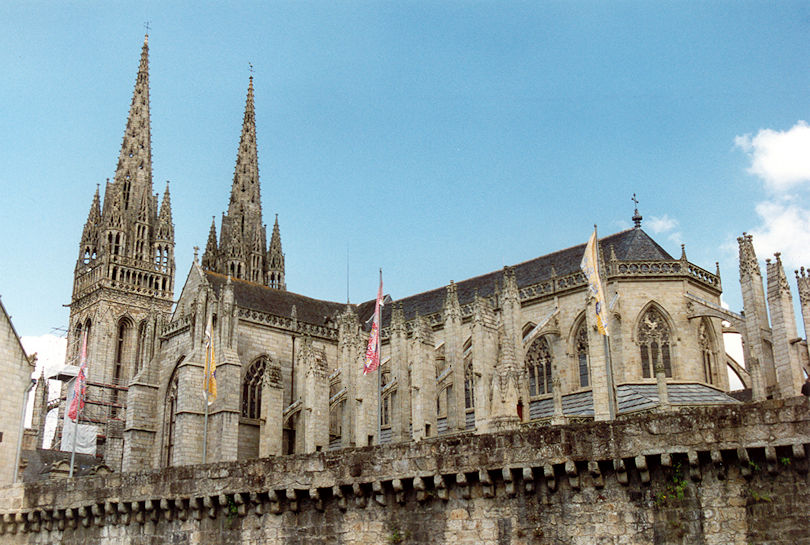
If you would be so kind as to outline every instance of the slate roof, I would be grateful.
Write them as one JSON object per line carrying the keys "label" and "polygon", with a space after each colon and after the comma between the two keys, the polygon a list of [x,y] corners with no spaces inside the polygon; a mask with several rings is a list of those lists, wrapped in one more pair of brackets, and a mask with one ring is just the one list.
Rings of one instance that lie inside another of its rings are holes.
{"label": "slate roof", "polygon": [[[289,317],[295,304],[298,320],[321,326],[334,321],[346,308],[346,304],[320,300],[242,280],[232,279],[235,299],[240,307],[266,312],[280,316]],[[552,278],[552,267],[557,276],[564,276],[578,271],[585,247],[584,243],[517,264],[513,267],[519,289]],[[599,243],[608,257],[611,246],[619,261],[670,260],[674,258],[640,228],[633,228],[601,238]],[[503,281],[503,270],[498,270],[456,283],[459,303],[463,305],[472,302],[476,293],[483,297],[491,296]],[[396,300],[402,304],[406,320],[413,319],[417,313],[422,316],[439,312],[444,304],[446,287],[439,288]],[[225,275],[206,270],[204,274],[218,296],[227,279]],[[373,313],[375,301],[371,300],[356,305],[356,311],[361,321],[365,323]],[[383,324],[388,325],[394,305],[386,305],[383,310]]]}
{"label": "slate roof", "polygon": [[[667,390],[670,404],[677,406],[696,406],[705,405],[736,404],[741,402],[726,394],[705,385],[697,383],[667,383]],[[644,383],[646,384],[624,384],[617,387],[618,412],[621,414],[650,409],[659,406],[657,384]],[[593,416],[593,400],[591,391],[585,391],[563,396],[563,412],[565,416]],[[547,398],[530,402],[530,419],[547,418],[553,416],[553,398]]]}
{"label": "slate roof", "polygon": [[[514,265],[514,269],[518,287],[522,288],[551,278],[553,269],[558,277],[580,271],[580,264],[585,248],[585,243],[574,246]],[[602,238],[598,241],[608,259],[611,246],[618,261],[638,261],[673,260],[673,257],[640,228],[632,228]],[[402,305],[406,321],[414,318],[418,312],[421,317],[438,312],[443,308],[446,292],[445,286],[397,300]],[[495,290],[496,283],[501,286],[503,282],[503,269],[455,283],[460,305],[472,303],[476,292],[483,297],[491,296]],[[358,305],[358,315],[364,323],[373,314],[374,300]],[[387,325],[390,320],[393,305],[387,305],[383,311],[383,324]]]}
{"label": "slate roof", "polygon": [[[298,320],[317,325],[325,325],[329,320],[334,324],[338,315],[342,313],[346,307],[345,303],[330,302],[311,298],[287,291],[275,289],[247,281],[231,278],[235,302],[241,307],[273,314],[279,316],[290,317],[295,304]],[[227,280],[227,276],[207,270],[203,273],[218,297]]]}

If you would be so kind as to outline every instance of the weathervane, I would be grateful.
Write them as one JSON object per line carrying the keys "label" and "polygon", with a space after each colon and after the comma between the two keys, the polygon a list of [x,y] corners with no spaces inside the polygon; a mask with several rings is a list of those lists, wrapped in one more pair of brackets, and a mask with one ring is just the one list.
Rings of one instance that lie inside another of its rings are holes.
{"label": "weathervane", "polygon": [[254,72],[254,68],[251,62],[249,62],[249,70],[251,74],[251,78]]}

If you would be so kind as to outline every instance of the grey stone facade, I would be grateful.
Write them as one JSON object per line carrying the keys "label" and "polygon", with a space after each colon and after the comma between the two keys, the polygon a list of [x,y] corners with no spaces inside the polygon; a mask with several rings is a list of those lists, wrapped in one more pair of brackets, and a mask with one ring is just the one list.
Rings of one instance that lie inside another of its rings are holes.
{"label": "grey stone facade", "polygon": [[[286,291],[286,272],[277,217],[268,246],[262,213],[252,76],[249,83],[230,199],[218,235],[213,221],[203,256],[193,264],[173,309],[174,272],[172,211],[167,187],[161,208],[152,194],[149,119],[148,45],[145,41],[116,178],[106,186],[103,208],[97,191],[81,241],[71,306],[68,363],[76,362],[80,334],[89,329],[93,404],[87,415],[103,423],[103,456],[110,469],[128,471],[329,450],[386,443],[417,442],[448,434],[479,434],[518,429],[531,421],[557,425],[573,421],[622,418],[635,411],[667,412],[679,406],[739,403],[730,397],[723,337],[724,326],[742,332],[750,369],[736,368],[756,399],[792,396],[807,360],[806,343],[798,343],[790,309],[790,294],[780,260],[768,266],[769,321],[763,284],[750,236],[740,238],[740,272],[746,316],[722,309],[720,271],[711,272],[688,261],[684,248],[678,258],[671,256],[642,229],[642,219],[636,210],[633,228],[598,239],[610,338],[597,333],[593,306],[580,265],[584,244],[408,297],[386,299],[382,322],[382,364],[378,374],[362,376],[362,358],[374,301],[353,305],[314,299]],[[211,322],[219,396],[208,408],[202,395],[205,327]]]}

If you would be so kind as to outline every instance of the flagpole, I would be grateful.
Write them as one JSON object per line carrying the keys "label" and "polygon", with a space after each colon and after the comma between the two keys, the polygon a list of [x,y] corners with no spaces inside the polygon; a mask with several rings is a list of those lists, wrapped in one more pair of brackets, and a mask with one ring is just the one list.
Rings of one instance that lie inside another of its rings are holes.
{"label": "flagpole", "polygon": [[[82,409],[80,405],[77,411],[76,420],[74,424],[71,459],[69,474],[69,478],[72,478],[74,473],[74,465],[76,450],[77,443],[78,427]],[[75,380],[79,379],[77,374],[77,378]],[[68,418],[69,421],[73,419]]]}
{"label": "flagpole", "polygon": [[[77,442],[78,427],[83,407],[85,385],[81,382],[83,374],[86,372],[86,358],[87,332],[86,329],[83,333],[79,370],[74,381],[74,398],[78,396],[77,403],[76,419],[74,426],[69,473],[69,478],[72,478],[74,473],[74,466]],[[72,420],[68,411],[68,421]],[[86,380],[86,373],[83,380]],[[77,392],[77,386],[79,387]]]}
{"label": "flagpole", "polygon": [[210,339],[205,350],[204,373],[204,389],[205,393],[204,408],[204,430],[202,450],[202,463],[207,464],[207,434],[209,410],[210,368],[210,353],[212,345],[212,339]]}
{"label": "flagpole", "polygon": [[[377,436],[378,444],[381,444],[381,436],[382,414],[383,407],[382,406],[382,398],[381,394],[382,390],[382,380],[381,382],[382,371],[381,367],[382,363],[381,342],[382,318],[382,310],[378,307],[379,316],[378,314],[377,348],[377,352],[379,360],[377,372],[378,378],[378,421]],[[380,282],[380,286],[382,286],[382,268],[379,269]]]}
{"label": "flagpole", "polygon": [[[608,335],[603,335],[607,384],[609,417],[613,421],[616,417],[616,412],[615,399],[613,383],[612,365],[610,353],[610,347]],[[596,247],[596,258],[598,266],[600,259],[599,242],[596,223],[594,228]],[[600,281],[606,287],[607,283],[606,273],[604,283],[601,277],[606,271],[599,265],[599,271]],[[604,325],[607,331],[608,312],[605,308]],[[603,294],[603,298],[607,299],[607,294]]]}
{"label": "flagpole", "polygon": [[204,434],[203,439],[202,462],[203,464],[207,463],[207,439],[208,417],[209,412],[208,409],[208,392],[206,392],[206,398],[204,402],[205,407],[204,410]]}

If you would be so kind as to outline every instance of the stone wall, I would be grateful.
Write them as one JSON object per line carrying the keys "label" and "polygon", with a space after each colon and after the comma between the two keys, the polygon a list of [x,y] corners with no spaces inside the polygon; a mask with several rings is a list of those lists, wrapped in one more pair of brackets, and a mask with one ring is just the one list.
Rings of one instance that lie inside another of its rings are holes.
{"label": "stone wall", "polygon": [[554,426],[524,425],[519,432],[478,435],[466,434],[409,443],[265,459],[61,480],[0,489],[0,529],[3,543],[128,544],[177,543],[236,544],[492,544],[738,544],[810,543],[807,521],[810,497],[806,449],[810,444],[810,402],[804,397],[753,404],[684,410],[676,413],[635,415],[618,421]]}
{"label": "stone wall", "polygon": [[[12,482],[14,475],[14,466],[21,429],[20,422],[26,389],[30,386],[34,365],[28,359],[7,313],[0,301],[0,372],[3,378],[3,393],[0,399],[0,485],[5,485]],[[29,396],[35,396],[32,389]]]}

